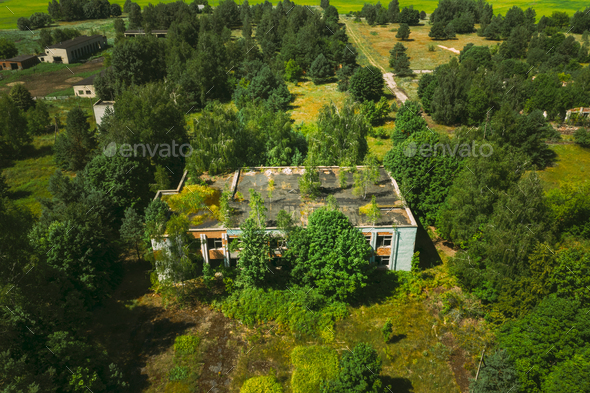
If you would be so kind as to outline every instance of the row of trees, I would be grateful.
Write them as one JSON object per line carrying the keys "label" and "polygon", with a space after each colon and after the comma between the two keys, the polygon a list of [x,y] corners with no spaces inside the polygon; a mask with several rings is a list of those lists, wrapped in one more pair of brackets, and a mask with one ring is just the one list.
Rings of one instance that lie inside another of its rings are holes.
{"label": "row of trees", "polygon": [[52,0],[48,6],[48,12],[50,17],[55,20],[64,20],[68,21],[90,19],[105,19],[111,17],[119,17],[122,13],[121,7],[117,3],[110,4],[108,0]]}
{"label": "row of trees", "polygon": [[365,3],[361,11],[359,12],[355,12],[356,18],[364,17],[369,25],[392,23],[403,23],[411,25],[417,25],[422,20],[426,19],[426,12],[415,10],[412,5],[405,7],[400,11],[399,0],[392,0],[389,4],[387,8],[383,7],[379,1],[376,5]]}
{"label": "row of trees", "polygon": [[[538,109],[546,112],[549,119],[564,119],[567,110],[577,106],[588,106],[590,102],[587,85],[590,72],[587,67],[582,69],[578,61],[587,57],[587,47],[579,45],[572,37],[556,36],[550,38],[542,34],[533,36],[526,53],[527,62],[518,59],[525,54],[520,51],[521,45],[514,41],[509,40],[503,44],[497,53],[485,46],[480,47],[469,44],[462,50],[458,63],[454,58],[450,63],[438,67],[433,74],[427,74],[421,79],[418,94],[427,113],[431,114],[435,121],[445,124],[463,124],[478,125],[490,118],[505,105],[520,111],[531,112]],[[532,78],[530,73],[536,66],[538,71]]]}

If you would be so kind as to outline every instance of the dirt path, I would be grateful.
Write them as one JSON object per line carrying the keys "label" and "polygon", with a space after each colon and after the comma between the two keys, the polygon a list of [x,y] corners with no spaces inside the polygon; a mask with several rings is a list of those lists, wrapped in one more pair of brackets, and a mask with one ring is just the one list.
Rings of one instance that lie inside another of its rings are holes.
{"label": "dirt path", "polygon": [[440,45],[437,46],[443,49],[448,50],[456,54],[460,54],[460,51],[454,48],[450,48]]}
{"label": "dirt path", "polygon": [[403,91],[397,87],[397,85],[394,80],[394,74],[386,71],[368,52],[364,50],[362,45],[360,39],[346,21],[345,23],[346,27],[347,27],[347,31],[354,42],[358,50],[362,51],[366,57],[369,62],[374,66],[382,70],[384,79],[389,90],[403,103],[408,99],[407,95]]}

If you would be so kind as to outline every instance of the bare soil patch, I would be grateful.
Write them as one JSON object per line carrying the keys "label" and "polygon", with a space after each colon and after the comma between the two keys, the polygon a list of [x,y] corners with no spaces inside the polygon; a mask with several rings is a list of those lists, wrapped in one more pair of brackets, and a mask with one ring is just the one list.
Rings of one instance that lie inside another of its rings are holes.
{"label": "bare soil patch", "polygon": [[8,83],[7,86],[14,86],[18,84],[23,84],[26,82],[18,81],[16,82]]}
{"label": "bare soil patch", "polygon": [[99,58],[87,62],[79,66],[66,68],[57,71],[47,72],[35,74],[23,75],[21,80],[7,84],[7,87],[0,87],[0,92],[6,92],[10,89],[8,86],[20,83],[24,85],[31,93],[35,97],[45,96],[56,91],[63,90],[72,87],[74,83],[84,78],[74,76],[83,72],[89,72],[99,70],[103,68],[103,58]]}

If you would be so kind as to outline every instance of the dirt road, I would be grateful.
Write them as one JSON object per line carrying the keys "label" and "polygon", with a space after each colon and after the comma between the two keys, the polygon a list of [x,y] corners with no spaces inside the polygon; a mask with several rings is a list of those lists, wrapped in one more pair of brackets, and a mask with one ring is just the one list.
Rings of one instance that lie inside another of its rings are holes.
{"label": "dirt road", "polygon": [[407,95],[400,89],[397,86],[394,79],[394,74],[386,71],[383,67],[379,65],[371,55],[366,51],[361,43],[360,39],[354,31],[350,28],[349,23],[345,22],[347,28],[347,32],[352,39],[356,46],[358,50],[363,52],[369,62],[374,66],[382,70],[384,79],[387,87],[403,104],[408,98]]}

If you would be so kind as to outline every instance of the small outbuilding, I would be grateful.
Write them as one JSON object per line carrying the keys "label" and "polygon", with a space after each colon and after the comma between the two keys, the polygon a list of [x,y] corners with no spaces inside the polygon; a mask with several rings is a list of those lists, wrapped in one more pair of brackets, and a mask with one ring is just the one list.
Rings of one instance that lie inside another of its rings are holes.
{"label": "small outbuilding", "polygon": [[0,60],[0,69],[5,70],[21,70],[33,67],[34,66],[39,63],[39,59],[34,55],[21,55],[13,58],[4,60]]}

